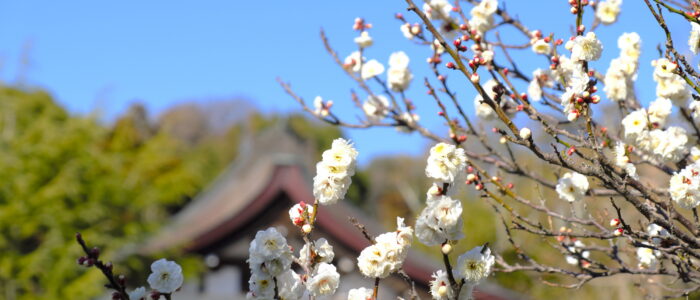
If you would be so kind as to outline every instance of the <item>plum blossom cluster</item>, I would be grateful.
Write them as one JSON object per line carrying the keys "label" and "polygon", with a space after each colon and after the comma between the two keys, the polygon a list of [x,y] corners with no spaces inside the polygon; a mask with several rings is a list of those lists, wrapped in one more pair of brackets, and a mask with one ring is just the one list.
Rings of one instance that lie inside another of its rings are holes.
{"label": "plum blossom cluster", "polygon": [[[434,299],[460,299],[498,263],[500,272],[522,271],[549,272],[573,279],[577,283],[560,285],[576,288],[593,279],[620,274],[661,275],[685,282],[667,289],[679,298],[700,290],[700,284],[688,282],[687,278],[700,278],[696,269],[700,232],[694,211],[700,203],[700,150],[693,146],[700,137],[700,71],[690,63],[695,60],[685,53],[700,53],[700,6],[686,1],[642,0],[667,39],[658,49],[660,58],[652,61],[653,74],[639,78],[642,48],[640,33],[626,31],[616,39],[620,54],[609,62],[599,62],[603,56],[603,25],[615,24],[621,15],[622,0],[569,0],[574,36],[564,38],[530,29],[496,0],[466,1],[426,0],[418,6],[413,0],[406,0],[408,9],[424,23],[414,23],[398,13],[401,33],[414,44],[430,47],[427,61],[432,72],[425,80],[428,97],[435,100],[437,115],[447,126],[443,132],[424,127],[402,111],[399,103],[413,75],[407,76],[407,64],[394,64],[394,54],[403,61],[404,53],[396,51],[390,59],[386,83],[376,76],[374,81],[383,92],[375,92],[363,76],[356,80],[367,95],[362,104],[353,92],[354,103],[361,107],[369,122],[334,124],[351,127],[393,126],[401,130],[412,130],[434,141],[424,173],[434,182],[427,193],[426,206],[417,216],[414,228],[418,241],[429,246],[440,246],[448,264],[452,245],[463,237],[463,205],[456,196],[462,182],[474,185],[481,198],[492,203],[501,216],[511,243],[521,256],[513,263],[484,247],[477,247],[459,257],[454,269],[449,266],[434,273],[430,288]],[[560,266],[538,262],[527,255],[527,245],[518,245],[515,232],[522,232],[545,238],[556,238],[557,243],[550,244],[562,257]],[[586,199],[595,200],[569,206],[547,200],[549,193],[540,193],[539,197],[517,193],[513,184],[503,185],[501,173],[528,181],[536,188],[556,192],[555,198],[572,203]],[[688,21],[690,29],[687,45],[673,42],[677,32],[670,30],[672,16]],[[534,71],[524,69],[511,53],[523,51],[548,61],[544,66],[535,66]],[[516,44],[499,36],[500,28],[509,28],[522,34],[525,42]],[[455,93],[454,76],[463,80],[460,86],[475,87],[467,99],[473,107],[463,107],[465,93]],[[653,79],[656,86],[653,94],[634,86],[638,78]],[[346,69],[365,62],[359,52],[351,54],[343,65]],[[525,156],[540,159],[547,167],[542,171],[529,168]],[[370,289],[353,290],[351,299],[371,297]],[[600,217],[617,213],[609,228],[601,223]],[[485,124],[492,127],[495,138],[480,127]],[[533,120],[531,125],[521,126],[525,119]],[[475,116],[482,122],[475,125],[471,116]],[[557,233],[553,224],[565,229]],[[383,269],[393,270],[388,262]],[[398,123],[385,123],[391,118]],[[518,92],[526,86],[527,93]]]}
{"label": "plum blossom cluster", "polygon": [[384,233],[376,237],[373,244],[363,249],[357,259],[357,264],[360,271],[363,275],[372,278],[385,278],[391,274],[400,270],[406,257],[413,238],[413,229],[405,225],[402,217],[397,218],[397,227],[396,231]]}
{"label": "plum blossom cluster", "polygon": [[605,86],[604,90],[608,99],[615,101],[632,101],[634,97],[634,82],[637,78],[638,63],[641,52],[641,38],[636,32],[622,34],[618,39],[618,46],[620,50],[620,54],[618,58],[611,60],[610,65],[605,75],[604,82]]}
{"label": "plum blossom cluster", "polygon": [[627,142],[639,148],[644,156],[656,159],[662,161],[676,162],[689,152],[686,148],[689,139],[683,127],[673,126],[663,129],[668,117],[672,111],[672,104],[671,100],[664,98],[658,98],[650,104],[648,110],[643,108],[633,111],[623,118],[622,123],[624,130],[624,137]]}
{"label": "plum blossom cluster", "polygon": [[333,204],[343,199],[351,183],[351,178],[355,173],[356,158],[358,154],[352,144],[346,140],[340,138],[333,141],[331,149],[324,151],[322,156],[323,158],[316,166],[316,175],[314,179],[313,193],[315,198],[319,204],[326,205]]}

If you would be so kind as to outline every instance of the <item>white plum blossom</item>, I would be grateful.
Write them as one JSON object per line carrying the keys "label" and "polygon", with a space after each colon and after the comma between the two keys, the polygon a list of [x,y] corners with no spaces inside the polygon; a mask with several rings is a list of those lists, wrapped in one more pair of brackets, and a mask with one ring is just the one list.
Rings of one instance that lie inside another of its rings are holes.
{"label": "white plum blossom", "polygon": [[250,291],[247,296],[248,299],[274,299],[274,281],[273,277],[268,274],[256,272],[253,272],[250,277],[248,282]]}
{"label": "white plum blossom", "polygon": [[649,120],[654,127],[663,127],[666,123],[667,117],[671,114],[672,108],[672,104],[671,100],[664,98],[658,98],[650,104],[647,112]]}
{"label": "white plum blossom", "polygon": [[360,35],[354,39],[354,42],[361,48],[366,48],[372,45],[373,44],[373,40],[370,36],[368,31],[362,31]]}
{"label": "white plum blossom", "polygon": [[589,183],[587,177],[581,174],[574,172],[568,172],[561,177],[558,182],[556,186],[556,190],[558,194],[560,199],[572,202],[579,200],[584,197],[589,188]]}
{"label": "white plum blossom", "polygon": [[412,228],[405,225],[402,218],[397,218],[397,231],[384,233],[375,238],[375,243],[363,249],[357,259],[360,272],[364,275],[371,278],[384,278],[397,271],[401,268],[408,253],[408,249],[411,244],[413,232]]}
{"label": "white plum blossom", "polygon": [[405,132],[407,133],[412,131],[413,130],[412,126],[415,126],[420,119],[420,116],[414,113],[406,112],[403,113],[396,118],[406,124],[401,124],[396,126],[395,129],[400,132]]}
{"label": "white plum blossom", "polygon": [[145,287],[139,287],[129,292],[128,293],[129,299],[132,300],[146,300],[148,295],[146,290]]}
{"label": "white plum blossom", "polygon": [[565,258],[567,263],[573,265],[578,265],[579,263],[579,258],[588,259],[590,255],[589,251],[583,249],[585,246],[585,244],[579,240],[576,240],[572,245],[566,248],[569,252],[573,254],[574,255],[567,255]]}
{"label": "white plum blossom", "polygon": [[643,269],[647,269],[652,268],[656,265],[657,260],[657,256],[661,256],[658,250],[654,250],[649,247],[638,247],[636,252],[638,260],[639,261],[638,266]]}
{"label": "white plum blossom", "polygon": [[423,6],[423,10],[428,18],[432,20],[449,20],[449,15],[452,10],[453,6],[446,0],[426,0]]}
{"label": "white plum blossom", "polygon": [[572,41],[571,48],[571,59],[575,61],[595,61],[599,59],[601,55],[603,48],[602,44],[597,38],[594,32],[589,32],[584,36],[578,36]]}
{"label": "white plum blossom", "polygon": [[363,102],[362,108],[365,114],[371,122],[378,122],[385,118],[388,115],[390,103],[386,96],[382,95],[371,95]]}
{"label": "white plum blossom", "polygon": [[464,237],[462,230],[463,223],[462,214],[462,206],[460,201],[453,199],[448,196],[443,195],[431,198],[432,199],[417,218],[415,228],[416,236],[421,243],[430,246],[439,245],[449,240],[458,240]]}
{"label": "white plum blossom", "polygon": [[627,148],[625,144],[621,142],[617,142],[614,149],[615,157],[615,165],[625,170],[625,171],[631,178],[638,179],[638,175],[637,174],[635,165],[631,163],[628,155],[627,154]]}
{"label": "white plum blossom", "polygon": [[537,68],[533,73],[533,78],[530,82],[527,92],[528,97],[533,101],[540,101],[542,98],[543,92],[542,88],[545,87],[550,87],[550,88],[554,86],[552,71],[548,69],[546,70],[541,69]]}
{"label": "white plum blossom", "polygon": [[634,141],[641,134],[648,129],[648,120],[646,110],[642,108],[630,113],[622,120],[622,124],[624,129],[624,135],[626,139]]}
{"label": "white plum blossom", "polygon": [[361,79],[366,80],[383,73],[385,69],[383,65],[376,60],[372,59],[367,62],[362,66],[361,71]]}
{"label": "white plum blossom", "polygon": [[349,290],[347,300],[372,300],[373,296],[373,291],[374,290],[363,287]]}
{"label": "white plum blossom", "polygon": [[620,7],[622,3],[622,0],[608,0],[606,1],[602,1],[597,4],[596,9],[596,17],[600,20],[602,24],[608,25],[615,22],[620,12]]}
{"label": "white plum blossom", "polygon": [[691,26],[691,30],[690,35],[688,42],[689,48],[692,53],[697,54],[700,47],[700,24],[699,24],[695,22],[690,22]]}
{"label": "white plum blossom", "polygon": [[654,223],[650,223],[646,228],[647,232],[652,239],[653,244],[658,245],[659,245],[664,238],[668,236],[669,236],[669,232],[667,230],[660,226]]}
{"label": "white plum blossom", "polygon": [[278,292],[280,299],[289,300],[301,300],[304,294],[305,288],[302,282],[301,278],[297,273],[290,269],[289,269],[276,278],[277,280]]}
{"label": "white plum blossom", "polygon": [[316,96],[313,102],[314,104],[314,114],[323,118],[329,115],[329,110],[333,103],[334,102],[330,100],[324,103],[323,98],[320,96]]}
{"label": "white plum blossom", "polygon": [[351,177],[355,172],[356,159],[358,154],[350,142],[344,139],[340,138],[333,141],[331,149],[326,150],[322,155],[322,159],[317,165],[317,173],[314,179],[314,186],[313,193],[316,200],[323,205],[333,204],[344,197],[351,183]]}
{"label": "white plum blossom", "polygon": [[604,82],[605,85],[604,90],[609,99],[615,101],[621,101],[634,98],[634,82],[637,78],[638,62],[641,51],[641,39],[636,32],[622,34],[618,39],[618,47],[620,50],[620,57],[611,60],[610,65],[605,75]]}
{"label": "white plum blossom", "polygon": [[467,158],[464,149],[461,148],[454,145],[443,143],[439,143],[431,148],[429,156],[427,160],[427,165],[425,171],[427,177],[443,182],[452,183],[459,178],[464,172],[467,162]]}
{"label": "white plum blossom", "polygon": [[665,161],[677,162],[679,160],[686,154],[686,145],[689,139],[684,128],[673,126],[664,130],[656,129],[649,131],[637,139],[637,144],[640,149],[646,153],[660,160]]}
{"label": "white plum blossom", "polygon": [[470,12],[471,18],[469,21],[469,27],[476,30],[478,33],[483,34],[494,26],[494,19],[493,15],[496,11],[498,7],[498,1],[494,0],[482,0],[479,4],[473,7]]}
{"label": "white plum blossom", "polygon": [[478,283],[483,279],[489,276],[491,272],[491,269],[495,261],[494,255],[491,255],[491,250],[485,246],[478,246],[459,256],[453,272],[456,279],[463,279],[468,282],[473,283]]}
{"label": "white plum blossom", "polygon": [[402,51],[392,53],[389,59],[389,68],[387,72],[387,83],[389,88],[393,91],[399,92],[407,89],[410,83],[413,78],[412,74],[408,68],[409,60],[408,56]]}
{"label": "white plum blossom", "polygon": [[[496,113],[491,106],[488,105],[480,94],[477,94],[474,99],[474,103],[476,114],[479,118],[486,120],[491,120],[497,117]],[[495,101],[496,92],[493,90],[498,86],[498,82],[492,79],[483,84],[483,88],[486,93],[491,100]],[[513,101],[506,97],[502,97],[500,103],[501,108],[505,108],[509,105],[513,105]]]}
{"label": "white plum blossom", "polygon": [[536,39],[532,44],[532,48],[531,46],[532,51],[538,54],[543,54],[547,55],[550,54],[551,50],[551,45],[543,39]]}
{"label": "white plum blossom", "polygon": [[672,62],[665,58],[662,58],[652,61],[652,64],[655,68],[653,75],[654,80],[657,82],[656,92],[658,97],[663,98],[667,98],[673,101],[677,106],[685,106],[685,104],[690,97],[690,92],[687,84],[680,75],[676,74],[677,64]]}
{"label": "white plum blossom", "polygon": [[358,51],[354,51],[348,56],[344,59],[344,65],[343,63],[344,68],[351,70],[352,72],[357,73],[361,71],[362,65],[366,62],[366,58],[359,56],[362,54]]}
{"label": "white plum blossom", "polygon": [[416,35],[420,34],[422,30],[421,26],[417,23],[412,25],[408,23],[405,23],[400,26],[400,29],[405,38],[409,39],[409,40],[413,39]]}
{"label": "white plum blossom", "polygon": [[164,259],[160,259],[152,263],[151,268],[152,273],[149,275],[147,280],[151,288],[159,292],[168,294],[174,292],[181,287],[184,279],[182,272],[182,268],[175,262]]}
{"label": "white plum blossom", "polygon": [[439,270],[431,275],[433,279],[429,282],[430,288],[430,293],[434,300],[447,300],[454,299],[454,292],[449,281],[447,271]]}
{"label": "white plum blossom", "polygon": [[696,164],[691,164],[673,175],[670,180],[669,191],[672,200],[682,207],[688,209],[696,208],[700,203],[700,167]]}
{"label": "white plum blossom", "polygon": [[310,262],[309,260],[312,256],[314,262],[332,263],[334,256],[333,248],[328,242],[325,238],[318,238],[313,245],[313,255],[311,252],[310,244],[306,244],[301,248],[299,256],[299,261],[303,264]]}
{"label": "white plum blossom", "polygon": [[339,278],[340,276],[336,269],[334,265],[327,263],[321,263],[316,266],[312,276],[306,281],[306,285],[309,292],[312,296],[329,295],[335,293],[336,290],[339,284]]}
{"label": "white plum blossom", "polygon": [[248,263],[253,273],[263,273],[272,276],[278,276],[291,267],[293,256],[285,238],[273,226],[263,231],[258,231],[254,239],[251,243],[249,249],[249,256]]}

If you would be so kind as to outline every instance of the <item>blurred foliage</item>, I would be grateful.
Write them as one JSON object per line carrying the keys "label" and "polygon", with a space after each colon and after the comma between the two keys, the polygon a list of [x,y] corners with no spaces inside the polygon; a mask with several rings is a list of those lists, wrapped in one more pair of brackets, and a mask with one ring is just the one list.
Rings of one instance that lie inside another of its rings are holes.
{"label": "blurred foliage", "polygon": [[[316,141],[319,145],[340,135],[339,130],[325,126],[312,125],[302,117],[267,117],[257,114],[243,116],[234,120],[209,116],[213,112],[221,112],[221,106],[235,109],[237,105],[219,105],[214,109],[188,104],[175,107],[164,113],[154,123],[142,106],[135,105],[112,125],[104,125],[96,117],[71,115],[53,101],[50,95],[40,90],[28,90],[0,86],[0,220],[0,299],[87,299],[104,293],[104,279],[98,270],[78,267],[76,260],[82,254],[74,239],[75,232],[81,232],[90,245],[100,246],[105,260],[118,260],[115,271],[144,284],[150,260],[141,258],[119,259],[133,252],[144,238],[166,223],[169,216],[180,209],[221,172],[235,156],[245,132],[254,133],[283,120],[300,136]],[[198,270],[198,259],[178,258],[187,273]]]}

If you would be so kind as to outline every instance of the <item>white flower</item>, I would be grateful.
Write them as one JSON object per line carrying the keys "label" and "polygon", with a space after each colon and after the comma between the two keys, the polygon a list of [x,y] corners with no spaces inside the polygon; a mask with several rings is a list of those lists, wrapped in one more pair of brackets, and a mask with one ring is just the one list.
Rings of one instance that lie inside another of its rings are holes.
{"label": "white flower", "polygon": [[361,75],[362,80],[366,80],[383,73],[385,69],[383,65],[376,60],[372,59],[373,60],[370,60],[362,66]]}
{"label": "white flower", "polygon": [[648,120],[646,110],[642,108],[630,113],[622,120],[622,124],[624,128],[625,133],[624,134],[625,138],[633,140],[638,136],[648,129]]}
{"label": "white flower", "polygon": [[532,51],[538,54],[544,54],[546,55],[550,53],[551,49],[551,45],[548,43],[543,39],[538,39],[532,43],[532,48],[531,46]]}
{"label": "white flower", "polygon": [[322,155],[322,160],[316,165],[317,174],[314,178],[314,187],[313,191],[315,199],[324,205],[333,204],[344,197],[351,183],[351,176],[355,174],[355,166],[358,153],[349,141],[340,138],[333,141],[331,149],[326,150]]}
{"label": "white flower", "polygon": [[410,60],[406,53],[402,51],[397,51],[399,52],[394,52],[390,55],[389,60],[389,66],[392,68],[396,68],[403,69],[408,68],[408,67]]}
{"label": "white flower", "polygon": [[650,122],[658,127],[662,127],[665,125],[667,117],[671,114],[672,106],[672,102],[668,99],[662,98],[658,98],[650,104],[648,110],[648,116]]}
{"label": "white flower", "polygon": [[253,272],[248,282],[249,284],[250,296],[254,299],[272,299],[274,296],[274,281],[273,277],[268,274],[263,273]]}
{"label": "white flower", "polygon": [[305,289],[300,277],[297,273],[290,269],[289,269],[276,278],[278,287],[278,292],[280,299],[289,300],[299,300],[303,297]]}
{"label": "white flower", "polygon": [[576,255],[567,255],[565,258],[568,264],[574,265],[578,265],[579,261],[580,258],[587,259],[588,259],[590,255],[589,251],[581,249],[585,247],[585,245],[580,240],[576,240],[572,246],[567,247],[567,250],[571,253]]}
{"label": "white flower", "polygon": [[316,296],[333,294],[337,288],[339,284],[339,275],[334,265],[326,263],[319,263],[316,267],[311,278],[307,280],[306,285],[311,295]]}
{"label": "white flower", "polygon": [[655,265],[657,261],[657,257],[658,251],[654,251],[653,249],[646,247],[641,247],[637,248],[637,255],[639,262],[639,267],[644,269],[653,268]]}
{"label": "white flower", "polygon": [[533,73],[533,78],[530,82],[527,92],[529,98],[533,101],[541,101],[543,92],[542,87],[553,87],[554,84],[551,69],[544,70],[537,68]]}
{"label": "white flower", "polygon": [[596,17],[600,20],[602,24],[608,25],[613,23],[616,21],[617,17],[620,12],[620,7],[622,3],[622,0],[609,0],[607,1],[602,1],[597,4],[596,11]]}
{"label": "white flower", "polygon": [[355,51],[345,58],[344,63],[344,67],[351,70],[351,71],[356,73],[360,71],[362,66],[366,60],[366,58],[362,57],[360,57],[360,53],[359,51]]}
{"label": "white flower", "polygon": [[374,290],[363,287],[349,290],[347,300],[372,300],[373,295],[373,291]]}
{"label": "white flower", "polygon": [[641,37],[635,32],[630,33],[623,33],[618,39],[618,46],[621,50],[621,56],[635,60],[639,58],[640,54],[641,44]]}
{"label": "white flower", "polygon": [[578,200],[584,197],[586,192],[589,188],[589,185],[587,177],[581,174],[574,172],[570,172],[563,175],[559,180],[556,186],[556,190],[559,195],[560,199],[565,200],[571,202]]}
{"label": "white flower", "polygon": [[307,243],[300,249],[299,260],[303,265],[309,262],[309,258],[313,257],[314,262],[320,262],[331,263],[334,257],[333,247],[331,246],[325,238],[320,238],[316,240],[313,246],[313,255],[310,250]]}
{"label": "white flower", "polygon": [[[474,103],[475,107],[477,116],[485,120],[490,120],[496,117],[496,113],[485,101],[483,97],[479,94],[475,95]],[[493,90],[497,85],[498,87],[498,82],[492,79],[490,79],[483,85],[483,89],[493,102],[496,94]],[[501,106],[502,106],[509,102],[502,98],[501,101]]]}
{"label": "white flower", "polygon": [[429,156],[427,160],[427,165],[425,171],[427,177],[449,183],[455,182],[464,172],[467,162],[467,158],[464,149],[457,147],[454,145],[443,143],[439,143],[431,148]]}
{"label": "white flower", "polygon": [[442,270],[439,270],[432,274],[433,279],[429,282],[430,288],[430,292],[434,300],[447,300],[454,299],[454,292],[451,287],[448,276],[446,272]]}
{"label": "white flower", "polygon": [[402,218],[397,218],[397,230],[392,232],[383,233],[375,238],[375,244],[369,246],[362,251],[358,258],[358,267],[363,275],[368,277],[383,278],[394,272],[398,271],[402,266],[407,254],[412,241],[413,231],[411,227],[405,226],[404,222]]}
{"label": "white flower", "polygon": [[251,243],[249,249],[249,258],[248,263],[253,273],[264,273],[271,276],[278,276],[291,267],[293,256],[285,238],[272,226],[266,230],[257,232],[255,238]]}
{"label": "white flower", "polygon": [[697,163],[700,159],[700,148],[693,146],[690,151],[690,155],[689,157],[691,160],[692,161]]}
{"label": "white flower", "polygon": [[498,1],[496,0],[482,0],[475,8],[481,15],[490,16],[494,14],[497,11],[498,7]]}
{"label": "white flower", "polygon": [[416,236],[421,243],[430,246],[441,244],[448,240],[458,240],[464,237],[462,230],[463,223],[462,216],[462,207],[460,201],[453,199],[448,196],[438,196],[433,198],[423,210],[416,220],[415,230]]}
{"label": "white flower", "polygon": [[691,26],[691,30],[689,39],[688,44],[689,44],[689,48],[694,54],[698,54],[698,50],[700,47],[700,24],[694,22],[690,22]]}
{"label": "white flower", "polygon": [[436,54],[440,54],[444,53],[445,49],[437,38],[431,44],[431,48]]}
{"label": "white flower", "polygon": [[147,295],[148,297],[145,287],[139,287],[129,292],[128,293],[129,299],[132,300],[146,300]]}
{"label": "white flower", "polygon": [[617,142],[617,143],[614,149],[615,157],[615,163],[617,167],[623,168],[628,175],[634,179],[638,179],[638,175],[636,173],[636,169],[635,165],[631,163],[628,156],[626,152],[627,148],[625,144],[621,142]]}
{"label": "white flower", "polygon": [[405,23],[400,26],[400,29],[405,38],[409,39],[409,40],[413,39],[416,35],[420,33],[421,29],[420,25],[412,25],[408,23]]}
{"label": "white flower", "polygon": [[181,287],[184,279],[181,267],[175,262],[164,259],[160,259],[152,263],[151,268],[152,273],[149,276],[147,280],[152,289],[162,293],[172,293]]}
{"label": "white flower", "polygon": [[684,129],[680,127],[672,126],[665,130],[656,129],[650,131],[640,139],[638,139],[638,144],[645,152],[650,153],[659,159],[666,161],[676,162],[681,159],[686,152],[685,147],[688,141],[687,135]]}
{"label": "white flower", "polygon": [[313,214],[313,206],[305,204],[306,203],[302,202],[296,204],[290,208],[289,213],[290,219],[294,225],[295,225],[300,227],[307,223],[304,217],[305,213],[307,217]]}
{"label": "white flower", "polygon": [[531,136],[531,130],[529,128],[525,127],[524,127],[520,130],[519,135],[522,139],[529,139]]}
{"label": "white flower", "polygon": [[494,263],[495,259],[491,254],[491,250],[487,247],[483,246],[478,246],[459,256],[457,263],[453,272],[456,279],[464,279],[469,282],[476,283],[489,276],[492,267]]}
{"label": "white flower", "polygon": [[589,32],[584,36],[578,36],[571,42],[573,42],[571,50],[572,52],[571,56],[572,60],[579,61],[594,61],[599,59],[603,50],[603,46],[597,38],[594,32]]}
{"label": "white flower", "polygon": [[325,117],[329,115],[329,110],[332,105],[333,102],[329,100],[325,104],[321,96],[316,96],[313,102],[315,110],[314,109],[314,114],[321,117]]}
{"label": "white flower", "polygon": [[646,229],[648,234],[652,237],[652,241],[655,245],[659,245],[663,239],[664,238],[668,236],[669,236],[669,232],[667,230],[660,226],[654,223],[652,223],[648,225]]}
{"label": "white flower", "polygon": [[449,15],[452,10],[452,5],[446,0],[426,0],[423,6],[423,10],[428,18],[432,20],[449,20]]}
{"label": "white flower", "polygon": [[401,69],[391,67],[387,72],[387,84],[389,88],[393,91],[398,92],[405,91],[409,87],[410,83],[413,78],[413,74],[411,73],[409,69],[405,68]]}
{"label": "white flower", "polygon": [[414,129],[411,127],[416,125],[416,124],[420,119],[419,115],[418,115],[414,113],[404,112],[403,114],[399,115],[397,119],[400,120],[406,124],[406,125],[401,124],[396,126],[395,129],[400,132],[410,132]]}
{"label": "white flower", "polygon": [[697,207],[700,203],[700,170],[697,164],[693,164],[686,167],[679,172],[674,174],[670,179],[669,190],[672,199],[681,206],[687,209],[691,209]]}
{"label": "white flower", "polygon": [[370,36],[368,31],[362,31],[360,35],[354,39],[354,42],[361,48],[366,48],[372,45],[373,44],[373,40]]}
{"label": "white flower", "polygon": [[333,166],[346,168],[349,176],[355,175],[355,169],[356,159],[358,155],[357,150],[353,146],[351,142],[342,138],[336,138],[332,143],[331,148],[327,150],[322,153],[322,161],[327,164]]}
{"label": "white flower", "polygon": [[362,106],[364,112],[368,118],[372,122],[379,122],[387,116],[389,109],[389,100],[383,95],[370,95],[365,101]]}

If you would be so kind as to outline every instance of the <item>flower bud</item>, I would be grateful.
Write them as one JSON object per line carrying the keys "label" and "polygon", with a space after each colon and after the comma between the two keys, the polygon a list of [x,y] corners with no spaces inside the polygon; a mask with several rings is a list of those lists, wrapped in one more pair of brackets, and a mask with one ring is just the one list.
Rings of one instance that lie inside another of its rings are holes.
{"label": "flower bud", "polygon": [[302,227],[302,231],[306,234],[310,233],[312,230],[312,229],[311,225],[307,224],[304,224]]}
{"label": "flower bud", "polygon": [[452,252],[452,247],[449,243],[445,243],[442,247],[441,249],[442,253],[446,255]]}
{"label": "flower bud", "polygon": [[615,218],[613,218],[612,220],[611,218],[610,225],[612,227],[616,227],[620,225],[621,221],[619,219]]}
{"label": "flower bud", "polygon": [[467,176],[467,180],[469,181],[473,181],[476,180],[476,175],[472,174],[468,174]]}
{"label": "flower bud", "polygon": [[621,228],[617,228],[613,233],[614,236],[621,236],[623,233],[623,229]]}
{"label": "flower bud", "polygon": [[499,143],[503,144],[507,143],[507,139],[505,137],[501,137],[499,140]]}
{"label": "flower bud", "polygon": [[526,140],[530,138],[531,136],[531,130],[529,128],[525,127],[520,130],[519,134],[522,139],[526,139]]}
{"label": "flower bud", "polygon": [[473,73],[470,78],[470,80],[474,83],[478,83],[480,79],[479,75],[477,73]]}

